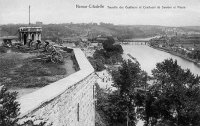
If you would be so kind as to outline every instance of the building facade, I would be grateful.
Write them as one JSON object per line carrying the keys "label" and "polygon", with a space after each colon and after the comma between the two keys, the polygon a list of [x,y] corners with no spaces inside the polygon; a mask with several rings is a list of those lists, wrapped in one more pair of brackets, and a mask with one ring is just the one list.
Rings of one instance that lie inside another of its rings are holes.
{"label": "building facade", "polygon": [[28,40],[37,41],[38,40],[42,41],[41,40],[42,27],[20,27],[19,30],[19,39],[25,46],[27,44]]}

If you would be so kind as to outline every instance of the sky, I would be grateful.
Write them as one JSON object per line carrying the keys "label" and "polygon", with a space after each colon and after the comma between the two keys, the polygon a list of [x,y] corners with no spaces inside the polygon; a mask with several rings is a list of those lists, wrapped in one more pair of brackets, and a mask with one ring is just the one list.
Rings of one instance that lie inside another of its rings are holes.
{"label": "sky", "polygon": [[[45,24],[54,23],[71,23],[69,22],[78,23],[97,23],[102,22],[127,25],[151,25],[174,26],[200,26],[200,0],[0,0],[0,24],[4,24],[15,23],[13,24],[22,23],[28,23],[28,12],[29,4],[31,7],[31,23],[35,23],[36,21],[40,21]],[[76,5],[82,6],[97,5],[103,5],[105,8],[76,8]],[[156,8],[152,9],[144,9],[148,6],[160,6],[160,9]],[[126,9],[126,6],[134,6],[139,8],[137,9]],[[115,6],[119,9],[110,9],[106,6]],[[162,6],[168,6],[173,8],[171,9],[163,9]],[[177,8],[177,6],[186,7],[183,9]],[[120,6],[125,8],[120,9]]]}

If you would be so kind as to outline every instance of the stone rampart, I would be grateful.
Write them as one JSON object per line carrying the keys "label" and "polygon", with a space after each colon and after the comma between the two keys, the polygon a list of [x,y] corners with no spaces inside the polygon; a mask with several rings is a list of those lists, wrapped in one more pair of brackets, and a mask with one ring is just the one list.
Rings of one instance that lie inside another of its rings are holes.
{"label": "stone rampart", "polygon": [[19,118],[23,120],[28,117],[34,117],[35,120],[39,120],[41,119],[46,122],[49,122],[53,124],[53,126],[95,126],[95,113],[94,94],[95,90],[94,85],[96,82],[96,75],[94,74],[94,70],[82,51],[79,49],[73,49],[73,51],[80,69],[80,70],[73,74],[69,76],[58,81],[48,85],[34,92],[21,97],[17,100],[20,104],[20,114]]}

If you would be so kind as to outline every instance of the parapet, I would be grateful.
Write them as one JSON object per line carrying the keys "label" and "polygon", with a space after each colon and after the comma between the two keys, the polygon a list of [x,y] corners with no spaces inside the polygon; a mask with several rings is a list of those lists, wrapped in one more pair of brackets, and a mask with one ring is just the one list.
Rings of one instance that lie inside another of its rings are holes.
{"label": "parapet", "polygon": [[17,30],[19,30],[19,32],[42,32],[42,27],[21,27]]}

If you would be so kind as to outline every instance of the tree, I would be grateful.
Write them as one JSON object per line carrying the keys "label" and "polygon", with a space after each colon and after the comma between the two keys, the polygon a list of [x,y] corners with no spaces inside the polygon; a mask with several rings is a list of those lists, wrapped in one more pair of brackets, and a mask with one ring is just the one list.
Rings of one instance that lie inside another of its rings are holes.
{"label": "tree", "polygon": [[102,60],[100,59],[95,59],[91,57],[88,57],[88,59],[93,67],[96,71],[101,71],[105,69],[105,67]]}
{"label": "tree", "polygon": [[95,120],[96,124],[95,122],[95,126],[103,126],[108,125],[109,120],[109,116],[105,114],[103,110],[104,110],[103,106],[104,107],[109,95],[110,90],[108,89],[99,88],[101,87],[96,83],[95,86],[96,93],[95,98],[97,99],[96,104],[96,108],[95,106],[96,111],[96,115],[98,115],[94,117],[96,118]]}
{"label": "tree", "polygon": [[[119,52],[121,51],[114,51],[108,52],[103,49],[99,50],[96,50],[93,55],[93,58],[96,60],[102,60],[100,61],[104,64],[112,64],[119,63],[120,61],[120,64],[123,60],[123,59],[120,53]],[[123,52],[123,49],[122,50]]]}
{"label": "tree", "polygon": [[114,45],[115,51],[121,54],[123,53],[123,49],[121,45]]}
{"label": "tree", "polygon": [[103,47],[106,51],[115,51],[113,49],[113,45],[115,42],[114,38],[112,37],[107,37],[107,40],[102,43]]}
{"label": "tree", "polygon": [[11,93],[7,91],[7,90],[4,86],[0,86],[0,125],[3,126],[13,126],[15,124],[16,120],[15,120],[16,118],[19,114],[19,103],[18,103],[14,100],[16,100],[17,93],[15,92]]}
{"label": "tree", "polygon": [[38,121],[40,122],[36,121],[30,120],[30,118],[21,124],[19,124],[17,116],[19,115],[19,110],[20,110],[19,106],[20,106],[18,102],[16,100],[17,94],[16,92],[12,92],[12,93],[7,90],[7,88],[2,85],[1,87],[0,85],[0,126],[31,126],[44,126],[46,123],[49,126],[53,125],[51,124],[53,123],[48,123],[42,120]]}
{"label": "tree", "polygon": [[136,125],[135,124],[137,120],[136,113],[136,105],[140,103],[140,99],[138,99],[141,94],[138,90],[144,90],[147,85],[146,86],[147,77],[147,73],[141,70],[139,63],[134,63],[129,60],[130,61],[123,61],[122,66],[118,71],[116,71],[112,72],[113,79],[114,81],[114,85],[112,85],[118,89],[109,95],[105,105],[103,108],[107,116],[108,114],[110,119],[109,119],[111,124],[120,123],[124,124],[123,123],[127,124],[130,126]]}
{"label": "tree", "polygon": [[107,37],[107,40],[103,42],[103,48],[108,52],[116,52],[122,54],[123,52],[122,46],[120,45],[112,45],[116,42],[115,41],[113,37]]}
{"label": "tree", "polygon": [[152,86],[150,86],[148,90],[150,90],[146,94],[145,103],[144,108],[145,106],[145,117],[146,125],[152,125],[159,124],[159,125],[163,124],[167,124],[171,126],[183,126],[190,125],[195,126],[200,125],[200,102],[199,77],[194,75],[189,71],[191,70],[185,70],[180,67],[177,63],[177,61],[173,61],[172,59],[167,59],[162,62],[157,64],[156,67],[152,72],[154,78],[154,82]]}

